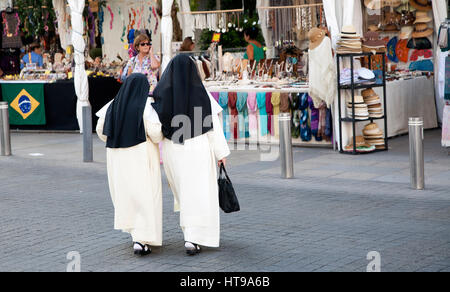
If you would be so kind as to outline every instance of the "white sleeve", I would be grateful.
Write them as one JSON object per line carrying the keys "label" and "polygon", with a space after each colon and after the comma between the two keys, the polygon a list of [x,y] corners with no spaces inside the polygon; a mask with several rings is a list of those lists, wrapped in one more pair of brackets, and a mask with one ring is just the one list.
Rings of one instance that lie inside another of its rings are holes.
{"label": "white sleeve", "polygon": [[213,122],[213,130],[209,132],[208,133],[208,138],[211,146],[214,152],[215,156],[217,160],[221,160],[226,157],[230,155],[230,150],[223,131],[222,125],[217,114],[213,114],[212,118]]}
{"label": "white sleeve", "polygon": [[103,131],[105,119],[104,118],[100,118],[98,121],[96,129],[97,134],[100,139],[101,140],[106,143],[107,141],[107,136],[103,135]]}

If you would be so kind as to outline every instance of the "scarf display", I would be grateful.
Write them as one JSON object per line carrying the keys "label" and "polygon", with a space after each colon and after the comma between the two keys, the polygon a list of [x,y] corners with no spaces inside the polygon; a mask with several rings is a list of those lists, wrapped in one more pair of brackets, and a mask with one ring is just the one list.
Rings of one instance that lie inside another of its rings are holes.
{"label": "scarf display", "polygon": [[109,107],[106,114],[103,134],[108,137],[106,148],[129,148],[147,141],[143,117],[146,104],[148,98],[149,84],[145,75],[141,74],[131,74],[126,80],[112,103]]}
{"label": "scarf display", "polygon": [[236,105],[239,115],[238,114],[239,133],[239,137],[242,138],[248,138],[250,137],[249,128],[249,123],[248,112],[247,103],[248,93],[240,92],[241,93],[237,93],[237,101]]}
{"label": "scarf display", "polygon": [[299,109],[301,110],[300,125],[300,136],[302,140],[302,141],[307,142],[311,141],[312,137],[311,130],[309,123],[309,116],[308,107],[309,105],[308,100],[308,96],[307,92],[300,97],[300,105]]}
{"label": "scarf display", "polygon": [[282,93],[280,99],[280,111],[283,113],[290,113],[291,111],[291,107],[289,95],[288,93]]}
{"label": "scarf display", "polygon": [[219,93],[217,92],[212,92],[211,94],[213,97],[215,101],[216,99],[216,102],[219,102]]}
{"label": "scarf display", "polygon": [[274,127],[274,134],[272,135],[278,136],[279,134],[279,117],[280,111],[281,93],[279,92],[274,92],[273,94],[272,92],[271,102],[273,107]]}
{"label": "scarf display", "polygon": [[226,92],[221,92],[219,95],[219,104],[223,109],[223,128],[226,139],[227,140],[229,140],[231,138],[230,131],[230,121],[228,103],[228,93]]}
{"label": "scarf display", "polygon": [[273,135],[274,137],[274,133],[273,116],[273,112],[272,97],[272,93],[270,92],[269,91],[266,95],[266,110],[268,118],[268,131],[272,137]]}
{"label": "scarf display", "polygon": [[[204,122],[212,115],[211,99],[202,82],[195,64],[188,55],[178,55],[169,63],[153,93],[155,101],[153,106],[158,114],[162,125],[163,136],[177,144],[184,144],[184,141],[203,135],[212,130],[213,126]],[[187,117],[190,121],[190,127],[181,121],[178,123],[174,123],[178,117]],[[198,113],[198,108],[201,108],[201,118]]]}
{"label": "scarf display", "polygon": [[238,111],[236,107],[237,99],[237,93],[235,92],[230,92],[228,95],[228,103],[231,110],[231,127],[234,139],[236,140],[239,138],[238,135]]}
{"label": "scarf display", "polygon": [[258,93],[257,94],[257,105],[259,110],[260,124],[260,133],[262,137],[267,136],[268,134],[268,118],[266,108],[266,93],[264,92],[260,92]]}
{"label": "scarf display", "polygon": [[253,136],[253,135],[257,135],[258,127],[258,123],[256,114],[258,109],[256,94],[255,92],[249,92],[248,94],[247,103],[249,118],[249,127],[250,135]]}
{"label": "scarf display", "polygon": [[310,110],[310,120],[311,134],[315,137],[316,141],[321,141],[322,139],[319,135],[319,111],[314,105],[313,99],[310,97],[308,97],[308,101]]}
{"label": "scarf display", "polygon": [[319,119],[318,136],[320,140],[318,140],[316,141],[320,141],[324,139],[327,141],[329,141],[328,137],[325,135],[326,129],[326,123],[327,111],[327,107],[325,103],[322,103],[319,107]]}
{"label": "scarf display", "polygon": [[292,96],[291,94],[292,114],[292,120],[291,127],[292,137],[296,139],[300,137],[300,126],[301,118],[300,103],[300,99],[298,94],[293,94]]}

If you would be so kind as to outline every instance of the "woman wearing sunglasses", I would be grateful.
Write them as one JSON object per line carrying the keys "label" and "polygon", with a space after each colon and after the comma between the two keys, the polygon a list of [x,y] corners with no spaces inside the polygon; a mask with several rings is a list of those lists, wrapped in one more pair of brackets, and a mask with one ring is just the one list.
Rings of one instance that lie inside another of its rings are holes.
{"label": "woman wearing sunglasses", "polygon": [[140,73],[146,75],[150,85],[150,93],[152,93],[157,84],[158,80],[158,71],[160,67],[160,62],[157,56],[154,55],[150,39],[145,33],[141,33],[135,38],[134,45],[135,50],[138,52],[138,55],[130,59],[124,71],[127,75],[125,76],[127,77],[134,73]]}

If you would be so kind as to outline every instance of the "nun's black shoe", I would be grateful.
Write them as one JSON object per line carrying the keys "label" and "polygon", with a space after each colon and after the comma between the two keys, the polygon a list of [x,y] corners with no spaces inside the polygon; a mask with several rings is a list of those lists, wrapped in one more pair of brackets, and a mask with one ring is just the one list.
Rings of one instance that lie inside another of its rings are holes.
{"label": "nun's black shoe", "polygon": [[199,254],[201,251],[201,249],[199,245],[190,242],[186,242],[185,244],[186,252],[189,256],[193,256]]}
{"label": "nun's black shoe", "polygon": [[144,256],[148,255],[152,253],[152,251],[149,245],[144,245],[138,242],[135,242],[134,245],[134,254],[137,255]]}

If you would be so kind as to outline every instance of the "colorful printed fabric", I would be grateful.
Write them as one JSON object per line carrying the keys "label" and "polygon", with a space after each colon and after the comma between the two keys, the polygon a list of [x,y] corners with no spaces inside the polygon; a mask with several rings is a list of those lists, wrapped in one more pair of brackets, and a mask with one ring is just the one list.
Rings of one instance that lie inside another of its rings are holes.
{"label": "colorful printed fabric", "polygon": [[238,140],[238,111],[236,107],[237,99],[237,93],[235,92],[230,92],[228,96],[228,101],[231,111],[231,128],[233,135],[234,139]]}
{"label": "colorful printed fabric", "polygon": [[266,110],[268,117],[268,132],[272,135],[270,136],[274,136],[274,132],[273,117],[273,112],[272,97],[272,93],[268,92],[266,95]]}
{"label": "colorful printed fabric", "polygon": [[311,134],[315,137],[316,141],[320,141],[322,140],[320,136],[319,135],[319,111],[316,107],[315,109],[313,101],[309,96],[308,100],[310,108],[311,116],[310,120],[311,130]]}
{"label": "colorful printed fabric", "polygon": [[434,70],[434,66],[432,61],[430,60],[421,60],[423,61],[419,61],[410,63],[409,70],[412,71],[422,71],[433,72]]}
{"label": "colorful printed fabric", "polygon": [[311,141],[312,138],[310,126],[308,122],[309,118],[308,105],[308,100],[309,96],[306,93],[301,96],[300,100],[300,104],[299,108],[301,109],[300,128],[300,136],[302,140],[302,141],[307,142]]}
{"label": "colorful printed fabric", "polygon": [[228,101],[228,93],[226,92],[221,92],[219,95],[219,104],[223,109],[223,128],[226,139],[227,140],[229,140],[231,137],[230,131],[230,127]]}
{"label": "colorful printed fabric", "polygon": [[389,42],[387,46],[387,55],[389,60],[393,62],[398,63],[399,60],[398,59],[396,55],[396,47],[398,40],[398,38],[397,37],[393,37]]}
{"label": "colorful printed fabric", "polygon": [[237,93],[237,102],[236,106],[239,113],[238,117],[239,131],[239,137],[242,138],[248,138],[250,137],[249,128],[249,121],[247,103],[248,93],[240,92],[241,93]]}
{"label": "colorful printed fabric", "polygon": [[266,108],[266,93],[264,92],[261,92],[257,93],[257,104],[259,109],[260,125],[260,132],[263,137],[268,135],[268,120]]}
{"label": "colorful printed fabric", "polygon": [[407,48],[407,44],[408,40],[404,39],[406,40],[401,40],[397,43],[396,50],[396,54],[400,62],[407,63],[408,61],[409,52],[409,48]]}
{"label": "colorful printed fabric", "polygon": [[248,92],[247,104],[249,116],[249,127],[250,135],[257,135],[258,127],[258,125],[256,113],[258,109],[256,94],[255,92],[250,92],[249,94]]}
{"label": "colorful printed fabric", "polygon": [[[148,56],[144,57],[142,62],[140,65],[137,55],[129,60],[127,66],[125,67],[124,74],[128,74],[128,70],[129,68],[133,68],[132,74],[133,73],[141,73],[145,75],[146,75],[150,85],[150,93],[152,93],[157,85],[158,81],[158,73],[159,69],[153,70],[152,71],[151,64],[151,58]],[[154,56],[157,58],[159,57]]]}
{"label": "colorful printed fabric", "polygon": [[291,97],[292,110],[292,114],[291,133],[293,138],[299,138],[300,136],[300,122],[301,118],[300,103],[300,94],[292,94]]}
{"label": "colorful printed fabric", "polygon": [[425,59],[429,59],[433,57],[433,52],[430,50],[416,50],[411,54],[410,61],[418,61],[419,59],[419,57],[424,57]]}
{"label": "colorful printed fabric", "polygon": [[211,94],[216,101],[219,102],[219,93],[217,92],[212,92]]}

